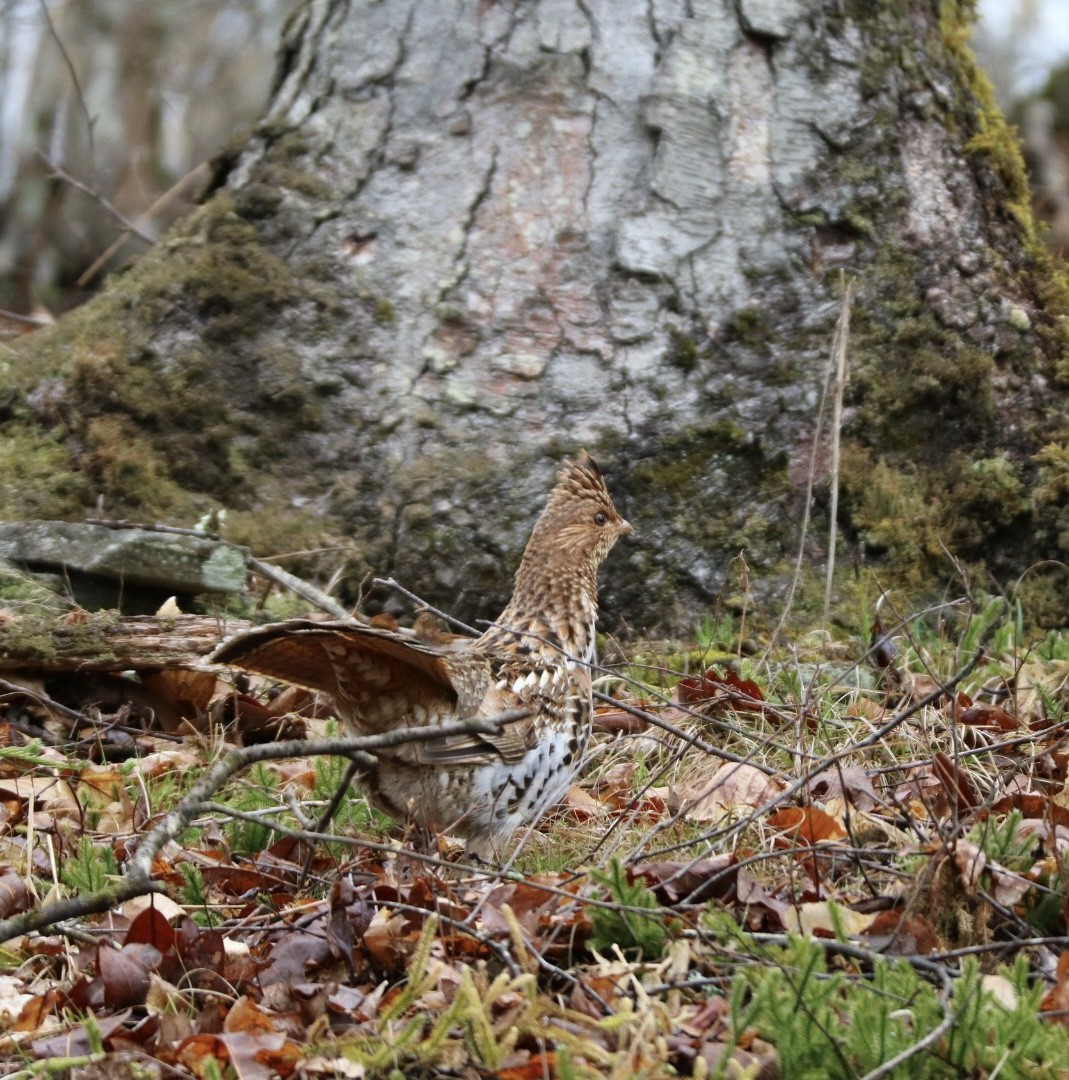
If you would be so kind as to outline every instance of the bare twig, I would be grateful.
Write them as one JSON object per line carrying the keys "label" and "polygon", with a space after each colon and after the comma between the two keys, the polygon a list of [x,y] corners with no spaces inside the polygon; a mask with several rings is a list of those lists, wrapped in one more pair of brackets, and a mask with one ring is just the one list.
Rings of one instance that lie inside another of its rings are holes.
{"label": "bare twig", "polygon": [[696,749],[730,763],[750,765],[769,776],[778,776],[779,771],[760,762],[714,746],[653,714],[598,691],[593,691],[594,700],[611,705],[672,735]]}
{"label": "bare twig", "polygon": [[814,779],[857,752],[879,743],[911,717],[949,692],[973,671],[984,655],[984,643],[982,642],[969,662],[944,683],[897,714],[867,736],[823,758],[753,813],[746,816],[734,824],[661,849],[655,853],[657,857],[703,842],[710,844],[717,842],[727,843],[751,826],[758,818],[768,815],[808,788]]}
{"label": "bare twig", "polygon": [[298,577],[282,569],[254,557],[250,556],[248,561],[250,567],[262,576],[288,589],[310,603],[340,620],[356,624],[362,622],[330,596]]}
{"label": "bare twig", "polygon": [[451,625],[477,638],[481,632],[457,619],[445,612],[429,604],[391,578],[385,579],[377,578],[373,579],[373,584],[390,589],[405,597],[414,603],[420,608],[444,620]]}
{"label": "bare twig", "polygon": [[84,523],[114,530],[138,530],[196,537],[220,542],[222,538],[218,532],[193,528],[175,526],[159,523],[134,522],[128,519],[122,519],[86,518]]}
{"label": "bare twig", "polygon": [[57,702],[42,691],[37,690],[15,683],[0,679],[0,691],[5,696],[17,695],[26,697],[58,715],[77,723],[84,722],[85,718],[81,713]]}
{"label": "bare twig", "polygon": [[37,150],[38,157],[49,167],[54,177],[60,179],[92,199],[121,224],[124,229],[150,245],[155,244],[155,238],[141,230],[104,196],[95,189],[78,180],[51,159],[43,151]]}
{"label": "bare twig", "polygon": [[39,5],[51,36],[59,51],[70,76],[75,91],[75,95],[86,120],[90,159],[95,164],[95,149],[94,134],[95,120],[89,112],[85,97],[75,68],[67,50],[53,22],[48,7],[47,0],[39,0]]}
{"label": "bare twig", "polygon": [[501,725],[526,715],[513,710],[495,717],[427,728],[407,728],[369,737],[320,740],[293,740],[232,750],[209,768],[174,809],[167,813],[157,825],[143,837],[127,867],[125,879],[87,896],[54,902],[0,921],[0,942],[67,920],[107,911],[133,897],[159,891],[161,887],[152,881],[153,861],[164,845],[182,833],[201,811],[204,804],[233,774],[257,762],[308,756],[346,756],[371,768],[376,763],[371,751],[408,742],[415,742],[453,735],[497,733]]}
{"label": "bare twig", "polygon": [[840,316],[836,330],[834,350],[835,375],[832,399],[830,483],[831,487],[831,500],[829,512],[829,534],[823,620],[823,627],[827,627],[831,603],[838,525],[837,521],[839,489],[840,448],[844,391],[847,379],[847,355],[850,317],[856,282],[851,278],[845,289]]}
{"label": "bare twig", "polygon": [[[155,214],[195,182],[207,176],[208,170],[207,164],[202,162],[182,177],[148,207],[135,221],[135,227],[139,227],[153,218]],[[94,278],[102,266],[128,242],[129,234],[124,233],[115,239],[80,276],[76,283],[79,288],[84,287]]]}
{"label": "bare twig", "polygon": [[[359,770],[357,762],[350,762],[345,774],[339,783],[327,807],[322,813],[315,826],[315,832],[323,834],[340,806]],[[299,885],[303,885],[309,873],[315,849],[311,849],[308,853],[302,868]]]}
{"label": "bare twig", "polygon": [[0,309],[0,318],[8,319],[17,322],[36,327],[41,327],[51,325],[56,321],[50,316],[21,314],[4,309]]}

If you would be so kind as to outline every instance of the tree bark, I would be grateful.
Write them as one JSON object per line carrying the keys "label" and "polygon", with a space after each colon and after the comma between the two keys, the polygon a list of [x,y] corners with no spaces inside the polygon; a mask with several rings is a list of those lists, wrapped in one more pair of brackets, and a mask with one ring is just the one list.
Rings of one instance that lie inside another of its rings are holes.
{"label": "tree bark", "polygon": [[[37,487],[4,495],[8,514],[103,496],[114,512],[191,515],[218,503],[234,507],[230,537],[255,549],[311,547],[325,526],[353,537],[355,583],[370,567],[468,619],[495,613],[559,457],[584,446],[599,458],[637,537],[606,565],[608,624],[687,628],[718,602],[733,557],[744,552],[751,586],[775,596],[793,561],[810,472],[820,508],[833,464],[841,470],[840,523],[853,547],[881,557],[882,581],[925,590],[965,566],[974,585],[1015,578],[1035,560],[1064,557],[1069,479],[1064,374],[1066,282],[1035,241],[1019,152],[967,50],[969,6],[926,0],[865,4],[824,0],[527,0],[502,3],[310,0],[287,26],[271,111],[248,140],[218,164],[205,205],[95,302],[29,343],[12,368],[9,417],[33,444],[19,459]],[[816,416],[846,276],[857,278],[841,462],[830,462]],[[1029,575],[1034,618],[1058,621],[1064,608],[1064,576]],[[54,462],[69,454],[76,475],[58,482]],[[841,574],[840,600],[850,606],[850,573]],[[819,563],[823,543],[811,534],[807,551]]]}

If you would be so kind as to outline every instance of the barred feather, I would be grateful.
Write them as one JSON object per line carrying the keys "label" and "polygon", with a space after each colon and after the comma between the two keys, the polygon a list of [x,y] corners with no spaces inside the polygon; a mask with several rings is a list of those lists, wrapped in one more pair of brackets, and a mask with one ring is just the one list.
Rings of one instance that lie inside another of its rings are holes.
{"label": "barred feather", "polygon": [[526,708],[527,716],[503,725],[498,734],[445,737],[409,743],[378,752],[376,767],[359,777],[369,799],[391,816],[465,836],[469,853],[485,858],[500,856],[515,830],[561,798],[578,770],[589,737],[591,712],[591,670],[597,602],[596,571],[616,540],[632,528],[616,511],[598,466],[584,451],[575,462],[565,462],[521,559],[510,603],[484,634],[465,646],[430,644],[408,633],[349,624],[294,620],[246,632],[224,643],[211,659],[332,695],[338,713],[355,735],[367,735],[409,726],[433,726]]}

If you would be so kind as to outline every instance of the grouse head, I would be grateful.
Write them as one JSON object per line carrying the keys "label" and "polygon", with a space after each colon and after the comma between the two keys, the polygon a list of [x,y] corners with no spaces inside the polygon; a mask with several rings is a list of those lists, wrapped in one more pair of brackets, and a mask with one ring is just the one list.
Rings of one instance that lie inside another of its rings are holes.
{"label": "grouse head", "polygon": [[633,532],[632,526],[618,513],[608,492],[601,470],[591,456],[584,451],[573,461],[565,461],[544,510],[533,531],[523,561],[550,556],[589,563],[595,570],[620,536]]}

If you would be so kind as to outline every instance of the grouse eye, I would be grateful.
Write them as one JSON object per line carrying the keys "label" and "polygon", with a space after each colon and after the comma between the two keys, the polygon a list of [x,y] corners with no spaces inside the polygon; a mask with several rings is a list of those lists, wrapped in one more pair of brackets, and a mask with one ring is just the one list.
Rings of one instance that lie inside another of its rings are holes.
{"label": "grouse eye", "polygon": [[598,511],[594,516],[594,520],[595,524],[602,526],[606,524],[608,519],[605,513]]}

